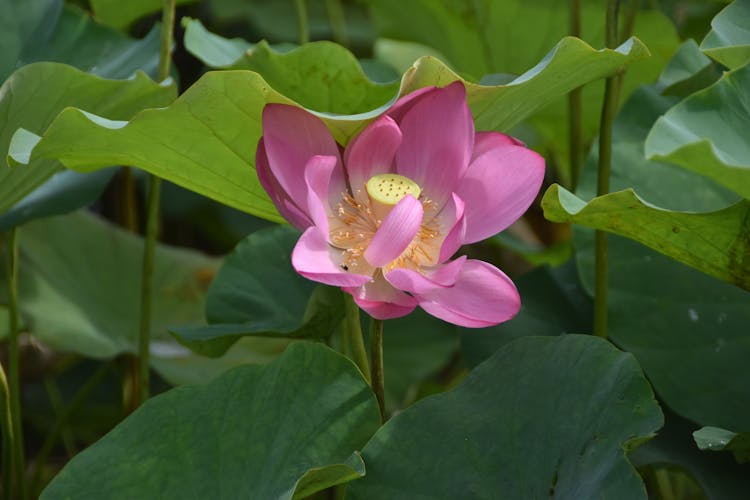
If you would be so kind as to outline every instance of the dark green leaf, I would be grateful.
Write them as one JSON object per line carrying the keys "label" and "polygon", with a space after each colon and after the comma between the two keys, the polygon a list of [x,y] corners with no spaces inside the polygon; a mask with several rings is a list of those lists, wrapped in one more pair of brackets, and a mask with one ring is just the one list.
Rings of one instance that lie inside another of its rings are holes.
{"label": "dark green leaf", "polygon": [[[89,0],[97,20],[104,24],[119,29],[127,28],[134,21],[148,14],[161,12],[163,5],[163,0],[129,0],[125,1],[117,0]],[[198,0],[175,0],[176,5],[180,5],[195,2]]]}
{"label": "dark green leaf", "polygon": [[235,498],[288,499],[300,497],[364,474],[364,465],[356,452],[378,428],[380,421],[376,400],[355,366],[349,360],[322,346],[310,343],[298,343],[289,347],[279,360],[265,367],[244,366],[236,368],[208,384],[174,389],[149,401],[104,438],[74,458],[43,492],[42,498],[113,499],[154,498]]}
{"label": "dark green leaf", "polygon": [[646,492],[636,472],[626,460],[624,448],[651,435],[662,425],[662,415],[649,386],[632,355],[619,351],[605,341],[589,336],[570,335],[556,338],[528,337],[508,344],[471,372],[465,382],[448,393],[424,399],[394,417],[373,436],[362,452],[368,469],[366,476],[350,484],[347,494],[354,499],[379,498],[600,498],[623,499],[646,498]]}
{"label": "dark green leaf", "polygon": [[299,236],[299,232],[287,226],[277,226],[255,232],[242,241],[227,259],[209,289],[206,307],[206,317],[210,325],[202,327],[171,328],[182,343],[205,355],[214,356],[222,354],[235,342],[243,336],[279,337],[288,339],[306,337],[323,338],[329,336],[340,324],[343,318],[343,304],[341,292],[335,288],[319,285],[297,274],[291,266],[291,252]]}

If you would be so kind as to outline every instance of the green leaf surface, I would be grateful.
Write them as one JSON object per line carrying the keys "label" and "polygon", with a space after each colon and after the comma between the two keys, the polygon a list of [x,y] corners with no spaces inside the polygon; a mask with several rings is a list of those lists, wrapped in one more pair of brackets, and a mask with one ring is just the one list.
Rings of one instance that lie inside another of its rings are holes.
{"label": "green leaf surface", "polygon": [[[745,362],[750,356],[750,313],[748,292],[699,272],[653,251],[638,243],[614,235],[609,237],[609,336],[617,345],[634,354],[662,399],[676,412],[703,425],[714,425],[726,428],[741,428],[750,418],[750,408],[745,381],[750,377],[750,366]],[[667,163],[645,160],[643,153],[643,142],[654,121],[675,102],[675,98],[660,96],[654,88],[644,88],[635,93],[615,120],[611,188],[614,192],[632,187],[648,203],[672,210],[707,212],[721,210],[737,202],[738,196],[707,178]],[[589,294],[593,294],[594,272],[593,232],[585,228],[576,228],[574,235],[579,270],[583,284]],[[585,167],[577,196],[589,200],[595,193],[597,156],[593,153]]]}
{"label": "green leaf surface", "polygon": [[670,162],[710,178],[750,200],[750,140],[746,132],[750,127],[750,65],[724,74],[720,80],[710,87],[693,95],[682,101],[657,120],[645,143],[646,156],[652,159]]}
{"label": "green leaf surface", "polygon": [[587,203],[558,185],[553,185],[546,192],[542,201],[545,217],[554,222],[568,222],[606,231],[635,240],[663,254],[717,278],[750,291],[750,201],[746,200],[716,212],[700,213],[681,212],[662,209],[645,202],[631,189],[598,197]]}
{"label": "green leaf surface", "polygon": [[[154,13],[161,12],[163,5],[163,0],[129,0],[125,1],[115,0],[89,0],[92,9],[97,20],[103,24],[119,29],[126,28],[135,21],[146,15]],[[175,5],[181,5],[195,2],[198,0],[176,0]]]}
{"label": "green leaf surface", "polygon": [[[128,80],[108,80],[59,63],[34,63],[17,70],[0,88],[0,116],[6,117],[0,124],[0,150],[16,149],[20,143],[27,148],[38,142],[29,134],[21,134],[14,146],[10,145],[13,134],[21,127],[35,133],[42,133],[59,113],[69,105],[115,119],[127,119],[144,107],[163,106],[168,104],[175,98],[176,90],[173,85],[159,85],[140,72]],[[7,211],[63,167],[56,160],[32,160],[22,168],[11,168],[4,161],[0,162],[0,213]],[[87,140],[81,136],[78,140]]]}
{"label": "green leaf surface", "polygon": [[[121,353],[136,351],[139,320],[143,239],[87,213],[76,213],[71,215],[40,220],[24,225],[19,231],[19,242],[22,261],[19,287],[21,311],[33,336],[56,350],[76,352],[88,357],[109,358]],[[284,342],[243,343],[218,360],[204,360],[177,343],[167,332],[168,325],[193,324],[202,320],[206,290],[218,267],[219,262],[196,252],[159,245],[156,251],[151,353],[154,367],[173,383],[208,379],[242,362],[268,362],[283,348]]]}
{"label": "green leaf surface", "polygon": [[227,258],[210,287],[206,303],[206,315],[209,325],[196,327],[171,328],[181,342],[197,352],[210,356],[222,355],[233,343],[243,336],[278,337],[288,339],[309,337],[320,338],[328,337],[340,324],[343,318],[343,302],[341,292],[336,288],[319,285],[297,274],[291,264],[291,252],[299,236],[299,232],[287,226],[277,226],[257,231],[243,240]]}
{"label": "green leaf surface", "polygon": [[721,76],[721,72],[716,64],[701,51],[694,40],[688,39],[680,46],[664,69],[656,84],[663,95],[675,95],[681,97],[685,97],[714,83]]}
{"label": "green leaf surface", "polygon": [[493,327],[481,329],[460,329],[461,348],[466,363],[473,368],[493,355],[497,350],[518,338],[533,335],[557,336],[568,333],[591,331],[592,306],[591,301],[578,282],[578,278],[573,259],[564,265],[557,268],[541,267],[530,271],[514,281],[521,297],[521,308],[518,314],[509,321]]}
{"label": "green leaf surface", "polygon": [[694,440],[700,450],[723,451],[732,451],[737,461],[741,463],[750,461],[750,432],[738,433],[715,427],[703,427],[693,433]]}
{"label": "green leaf surface", "polygon": [[380,421],[376,400],[355,366],[348,360],[323,346],[310,343],[299,343],[289,347],[277,361],[265,367],[241,366],[206,385],[181,387],[151,399],[101,440],[75,457],[44,491],[41,498],[114,499],[152,498],[244,498],[285,499],[298,498],[364,474],[364,465],[356,452],[378,428]]}
{"label": "green leaf surface", "polygon": [[204,26],[200,20],[184,17],[181,21],[184,31],[183,42],[186,50],[211,68],[220,68],[224,69],[232,67],[239,62],[253,45],[242,38],[236,38],[228,39],[210,32]]}
{"label": "green leaf surface", "polygon": [[[72,6],[64,6],[62,0],[38,0],[31,2],[20,0],[3,0],[0,4],[0,45],[4,49],[0,57],[0,82],[4,81],[15,70],[30,63],[43,61],[66,63],[87,72],[110,78],[128,78],[138,69],[154,75],[158,64],[159,38],[159,29],[153,29],[142,40],[135,40],[94,22],[84,11]],[[119,2],[124,5],[130,2]]]}
{"label": "green leaf surface", "polygon": [[55,174],[38,188],[0,216],[0,231],[6,230],[33,219],[67,213],[94,202],[110,181],[117,169],[113,168],[85,174],[67,170]]}
{"label": "green leaf surface", "polygon": [[[129,122],[104,121],[75,109],[64,110],[45,132],[42,139],[31,152],[15,151],[13,159],[18,162],[28,155],[31,161],[54,158],[73,170],[92,171],[114,163],[135,166],[240,210],[274,221],[281,220],[254,173],[255,148],[261,133],[261,112],[267,102],[294,104],[290,97],[282,95],[257,73],[246,71],[220,71],[206,74],[166,109],[142,111]],[[491,87],[467,83],[467,98],[479,130],[494,129],[507,130],[546,104],[584,83],[612,73],[630,62],[644,58],[648,52],[637,39],[631,39],[616,50],[595,50],[578,39],[566,38],[539,64],[509,84]],[[347,111],[360,114],[341,116],[330,113],[337,109],[332,102],[362,102],[351,98],[362,90],[342,88],[332,93],[325,108],[318,109],[338,142],[344,145],[373,118],[385,110],[389,102],[376,109],[354,108]],[[433,58],[423,58],[403,76],[399,96],[429,85],[446,85],[460,78],[443,64]],[[290,83],[304,81],[311,87],[321,75],[297,73],[297,67],[269,65],[269,71],[279,71],[268,78],[286,77]],[[332,44],[312,44],[280,57],[293,57],[298,50],[314,60],[331,52]],[[349,66],[357,63],[349,54]]]}
{"label": "green leaf surface", "polygon": [[395,411],[407,407],[413,400],[422,384],[446,366],[458,351],[459,343],[457,328],[453,325],[432,317],[418,308],[407,316],[385,322],[383,340],[386,407],[388,411]]}
{"label": "green leaf surface", "polygon": [[750,0],[735,0],[718,14],[711,22],[711,30],[702,41],[700,47],[704,53],[731,69],[736,69],[750,62]]}
{"label": "green leaf surface", "polygon": [[624,450],[636,441],[652,435],[662,424],[662,414],[638,365],[630,354],[621,352],[605,341],[589,336],[569,335],[557,338],[529,337],[509,343],[471,372],[462,384],[450,392],[424,399],[395,416],[374,435],[362,451],[367,467],[367,476],[350,484],[346,498],[496,498],[500,495],[510,498],[646,498],[646,492],[637,473],[627,461]]}

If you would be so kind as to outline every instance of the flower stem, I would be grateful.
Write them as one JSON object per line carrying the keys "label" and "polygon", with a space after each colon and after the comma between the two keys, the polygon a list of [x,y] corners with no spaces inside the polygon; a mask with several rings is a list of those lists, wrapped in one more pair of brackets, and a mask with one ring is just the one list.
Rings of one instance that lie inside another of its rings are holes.
{"label": "flower stem", "polygon": [[22,430],[20,395],[19,339],[17,287],[17,254],[18,254],[16,229],[12,228],[8,233],[7,242],[8,309],[9,322],[8,341],[8,402],[10,421],[10,430],[12,445],[13,469],[15,473],[16,482],[15,489],[17,497],[25,500],[27,496],[25,473],[24,445]]}
{"label": "flower stem", "polygon": [[[135,404],[141,404],[149,397],[150,387],[149,375],[150,363],[150,354],[149,350],[151,333],[151,326],[154,256],[159,223],[159,211],[161,184],[161,179],[151,173],[149,180],[147,203],[147,216],[142,271],[141,305],[138,344],[138,383],[133,385],[136,393]],[[159,82],[163,81],[169,76],[174,25],[175,11],[175,0],[163,0],[162,29],[158,75]]]}
{"label": "flower stem", "polygon": [[309,36],[308,19],[306,5],[306,0],[295,0],[295,4],[297,13],[298,23],[298,31],[299,41],[300,45],[305,44],[309,42]]}
{"label": "flower stem", "polygon": [[[578,87],[569,93],[568,98],[569,120],[569,160],[571,176],[570,183],[571,190],[575,191],[583,164],[582,113],[582,87]],[[580,7],[580,0],[570,0],[570,35],[580,38],[581,34]]]}
{"label": "flower stem", "polygon": [[364,342],[362,329],[361,328],[359,308],[354,301],[351,295],[344,293],[345,303],[345,314],[346,330],[348,337],[348,343],[352,353],[352,357],[354,362],[362,373],[364,378],[370,383],[370,372],[367,353]]}
{"label": "flower stem", "polygon": [[[609,192],[612,145],[612,127],[618,102],[619,75],[615,74],[606,79],[604,101],[602,110],[600,127],[597,196],[603,196]],[[608,253],[607,244],[607,234],[603,231],[595,231],[595,289],[594,312],[594,334],[600,337],[607,338],[607,312],[608,272],[607,257]],[[617,31],[619,0],[609,0],[607,7],[606,30],[606,40],[608,48],[615,48],[618,42]]]}
{"label": "flower stem", "polygon": [[383,355],[383,350],[382,346],[383,340],[383,321],[372,318],[370,329],[371,381],[371,385],[377,399],[380,410],[382,422],[386,420],[385,411],[384,384]]}
{"label": "flower stem", "polygon": [[341,0],[326,0],[326,7],[334,41],[343,46],[347,47],[349,42],[346,30],[346,22],[343,9],[341,4]]}

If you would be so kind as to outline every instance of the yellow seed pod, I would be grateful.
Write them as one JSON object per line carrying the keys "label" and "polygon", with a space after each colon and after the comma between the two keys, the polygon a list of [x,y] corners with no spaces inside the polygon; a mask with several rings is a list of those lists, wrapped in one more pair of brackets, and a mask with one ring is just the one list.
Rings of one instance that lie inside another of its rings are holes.
{"label": "yellow seed pod", "polygon": [[366,186],[367,193],[373,201],[388,206],[394,206],[407,195],[411,195],[418,199],[421,192],[421,190],[417,183],[404,176],[396,174],[380,174],[372,177],[367,181]]}

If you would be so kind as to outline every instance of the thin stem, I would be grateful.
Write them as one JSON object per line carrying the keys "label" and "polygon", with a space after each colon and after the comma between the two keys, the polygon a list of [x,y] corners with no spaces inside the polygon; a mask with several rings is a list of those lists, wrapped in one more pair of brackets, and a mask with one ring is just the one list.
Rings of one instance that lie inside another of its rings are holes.
{"label": "thin stem", "polygon": [[[137,367],[138,379],[133,388],[136,395],[134,402],[139,405],[148,399],[150,390],[149,369],[152,305],[154,257],[159,223],[159,210],[161,186],[161,179],[153,175],[149,175],[149,182],[147,200],[147,213],[142,272],[141,305],[138,344],[138,356]],[[171,59],[171,51],[174,27],[175,7],[175,0],[163,0],[162,31],[158,77],[159,82],[165,80],[169,75]]]}
{"label": "thin stem", "polygon": [[112,366],[112,362],[108,362],[101,365],[75,395],[67,407],[61,411],[51,431],[45,440],[37,456],[34,467],[31,484],[37,487],[41,479],[41,474],[43,467],[47,462],[56,442],[60,437],[65,427],[68,423],[71,417],[80,407],[93,390],[100,384],[104,377]]}
{"label": "thin stem", "polygon": [[161,185],[161,179],[151,174],[149,178],[149,184],[147,200],[147,217],[144,252],[143,257],[141,299],[141,310],[138,349],[138,368],[139,380],[136,388],[137,394],[136,404],[141,404],[148,399],[150,390],[150,352],[153,282],[154,256],[159,223],[159,209]]}
{"label": "thin stem", "polygon": [[[598,171],[597,186],[597,196],[602,196],[608,193],[609,189],[612,144],[612,127],[618,103],[619,75],[614,75],[606,79],[604,101],[602,111],[600,127]],[[595,231],[595,273],[594,334],[603,338],[607,338],[607,293],[608,289],[607,236],[604,231]],[[606,40],[608,48],[615,48],[618,42],[617,31],[619,0],[610,0],[607,7]]]}
{"label": "thin stem", "polygon": [[162,20],[159,64],[157,77],[160,82],[164,80],[169,76],[171,60],[171,52],[173,41],[175,10],[175,0],[163,0]]}
{"label": "thin stem", "polygon": [[[582,122],[582,87],[578,87],[569,93],[568,97],[569,119],[569,149],[570,155],[569,159],[571,176],[570,182],[570,186],[575,192],[583,163],[583,145]],[[570,7],[570,36],[581,37],[580,0],[571,0]]]}
{"label": "thin stem", "polygon": [[346,22],[343,9],[340,0],[326,0],[326,7],[334,41],[346,47],[349,43],[348,37],[346,31]]}
{"label": "thin stem", "polygon": [[309,42],[309,36],[308,19],[306,5],[306,0],[295,0],[295,4],[297,13],[298,23],[298,32],[299,42],[301,45]]}
{"label": "thin stem", "polygon": [[0,422],[2,442],[2,478],[3,500],[11,500],[11,495],[13,468],[13,454],[14,446],[13,442],[12,421],[10,411],[9,394],[7,380],[4,368],[0,364]]}
{"label": "thin stem", "polygon": [[17,293],[17,258],[18,252],[15,227],[8,232],[7,245],[8,306],[9,325],[8,344],[8,382],[9,408],[13,448],[13,466],[16,478],[16,490],[18,497],[25,500],[27,496],[25,476],[24,442],[22,431],[22,421],[20,397],[19,335],[19,317]]}
{"label": "thin stem", "polygon": [[352,359],[359,369],[369,384],[370,382],[370,372],[366,348],[364,342],[362,329],[361,328],[359,308],[349,294],[345,294],[345,312],[346,332],[348,336],[348,343],[352,353]]}
{"label": "thin stem", "polygon": [[382,421],[386,421],[385,409],[384,386],[383,353],[383,321],[372,318],[370,329],[371,381],[371,385],[377,399],[379,405]]}

